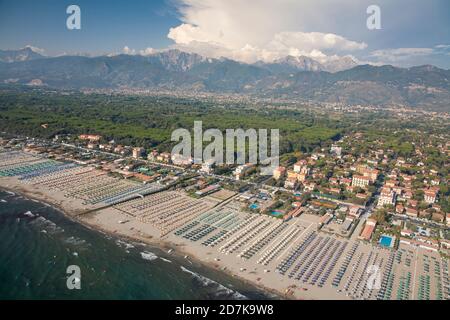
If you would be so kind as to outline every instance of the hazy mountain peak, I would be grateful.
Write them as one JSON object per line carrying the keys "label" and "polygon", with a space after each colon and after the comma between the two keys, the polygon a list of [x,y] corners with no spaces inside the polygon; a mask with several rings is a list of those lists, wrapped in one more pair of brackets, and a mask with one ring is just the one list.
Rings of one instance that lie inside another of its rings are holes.
{"label": "hazy mountain peak", "polygon": [[423,71],[431,72],[434,71],[439,71],[443,69],[441,69],[429,64],[425,65],[417,66],[409,68],[410,70]]}
{"label": "hazy mountain peak", "polygon": [[31,50],[31,51],[40,55],[45,55],[43,54],[44,50],[30,45],[26,45],[25,47],[20,50],[27,50],[27,51]]}
{"label": "hazy mountain peak", "polygon": [[339,57],[335,59],[330,60],[324,63],[323,62],[324,70],[325,70],[332,73],[350,69],[357,66],[359,64],[350,56],[342,56],[344,57]]}
{"label": "hazy mountain peak", "polygon": [[323,66],[320,63],[313,59],[305,56],[295,56],[289,55],[285,57],[278,59],[273,62],[276,64],[285,64],[293,67],[299,70],[300,71],[319,71],[323,70]]}
{"label": "hazy mountain peak", "polygon": [[23,48],[16,50],[0,50],[0,62],[5,62],[10,63],[14,62],[27,61],[37,59],[44,58],[44,56],[40,54],[38,49],[31,46],[27,46]]}
{"label": "hazy mountain peak", "polygon": [[178,49],[172,49],[164,51],[158,52],[152,55],[152,56],[157,58],[166,69],[173,71],[187,71],[191,69],[195,65],[203,62],[208,61],[208,59],[198,54],[185,52]]}
{"label": "hazy mountain peak", "polygon": [[327,71],[332,73],[345,70],[350,69],[358,65],[358,63],[350,56],[336,57],[332,59],[322,63],[312,58],[305,56],[294,56],[290,55],[276,60],[275,59],[272,63],[266,64],[260,62],[256,65],[262,66],[267,65],[272,71],[279,72],[287,72],[310,71],[316,72],[321,71]]}

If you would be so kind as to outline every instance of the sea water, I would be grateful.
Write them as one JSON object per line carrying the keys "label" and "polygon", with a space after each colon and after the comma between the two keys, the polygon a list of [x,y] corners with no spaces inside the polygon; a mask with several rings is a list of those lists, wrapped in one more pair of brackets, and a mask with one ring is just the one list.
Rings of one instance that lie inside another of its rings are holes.
{"label": "sea water", "polygon": [[[125,241],[88,228],[67,218],[64,214],[46,204],[30,200],[20,195],[0,190],[0,299],[247,299],[265,299],[274,297],[225,274],[201,266],[157,248],[140,243]],[[81,274],[81,289],[68,289],[67,278],[71,275],[66,272],[69,265],[79,266]]]}

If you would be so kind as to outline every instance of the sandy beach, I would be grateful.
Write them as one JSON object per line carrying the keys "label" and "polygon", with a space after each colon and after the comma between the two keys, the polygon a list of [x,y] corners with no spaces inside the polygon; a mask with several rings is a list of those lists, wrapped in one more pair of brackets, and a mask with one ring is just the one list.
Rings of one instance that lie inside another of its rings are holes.
{"label": "sandy beach", "polygon": [[94,212],[89,212],[100,208],[102,206],[87,206],[77,199],[72,199],[65,197],[63,193],[58,191],[51,190],[38,189],[34,186],[24,184],[15,177],[0,177],[0,189],[23,195],[24,197],[38,201],[48,205],[63,213],[68,218],[96,231],[128,241],[142,242],[162,249],[171,254],[198,264],[216,271],[225,273],[242,281],[257,287],[278,297],[293,298],[289,296],[285,296],[283,292],[274,289],[236,274],[229,268],[222,263],[210,260],[209,253],[204,257],[184,243],[168,237],[161,238],[157,229],[139,222],[131,221],[125,224],[118,223],[118,221],[125,220],[126,216],[113,208],[109,208]]}
{"label": "sandy beach", "polygon": [[[127,240],[147,243],[168,250],[172,249],[171,253],[201,264],[216,271],[226,273],[263,290],[287,299],[323,299],[323,289],[303,291],[299,288],[295,289],[293,281],[288,281],[273,271],[266,273],[261,265],[238,260],[235,256],[220,254],[215,250],[170,234],[160,237],[160,231],[151,225],[135,220],[130,220],[130,217],[113,207],[102,209],[102,205],[85,205],[78,199],[72,199],[65,196],[63,192],[53,190],[37,189],[35,185],[24,184],[15,177],[0,177],[0,188],[22,194],[26,197],[47,203],[60,211],[73,220],[93,229]],[[346,298],[335,294],[330,289],[326,297],[333,299],[341,299]],[[289,294],[285,293],[289,290]]]}
{"label": "sandy beach", "polygon": [[[347,239],[325,232],[318,231],[319,216],[305,214],[284,223],[273,217],[240,213],[238,205],[230,201],[219,203],[211,202],[207,199],[195,200],[178,191],[162,191],[150,196],[126,201],[119,204],[89,204],[77,197],[68,197],[66,191],[55,189],[39,188],[39,185],[25,183],[14,177],[0,177],[0,187],[49,204],[58,209],[70,218],[92,229],[127,240],[141,242],[158,247],[182,258],[202,265],[215,271],[225,273],[247,283],[286,299],[325,299],[329,300],[366,299],[378,299],[380,288],[369,288],[367,284],[369,280],[368,266],[376,265],[380,270],[380,280],[386,281],[387,292],[383,299],[395,299],[390,291],[407,292],[408,296],[424,290],[424,285],[432,289],[431,298],[435,297],[440,286],[440,278],[431,278],[429,283],[424,282],[425,272],[430,264],[440,261],[439,254],[404,245],[400,245],[400,250],[392,250],[357,240],[355,236]],[[200,224],[203,215],[214,215],[221,210],[235,210],[235,215],[243,216],[247,227],[240,227],[217,246],[207,246],[201,241],[196,241],[191,237],[173,232],[181,229],[194,222]],[[159,220],[167,211],[179,215],[177,207],[188,202],[194,204],[199,211],[197,215],[191,216],[191,209],[181,212],[182,216],[180,221],[174,224],[173,220]],[[243,253],[256,246],[280,226],[286,228],[274,238],[269,240],[249,258],[243,258]],[[293,230],[296,235],[277,248],[277,241]],[[292,267],[288,266],[287,273],[279,273],[280,268],[287,261],[293,261]],[[270,251],[277,249],[276,255],[266,263],[261,263]],[[172,199],[168,203],[158,204],[158,199],[164,197]],[[262,232],[258,232],[258,225],[269,226]],[[144,210],[135,208],[146,206]]]}

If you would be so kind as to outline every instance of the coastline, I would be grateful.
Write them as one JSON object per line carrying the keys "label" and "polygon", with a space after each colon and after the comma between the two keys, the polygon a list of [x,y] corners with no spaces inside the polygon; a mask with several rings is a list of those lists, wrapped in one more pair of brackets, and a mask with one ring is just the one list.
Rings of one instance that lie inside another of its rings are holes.
{"label": "coastline", "polygon": [[[172,283],[163,280],[169,269],[172,279],[182,279],[189,291],[188,297],[211,297],[207,295],[198,295],[194,283],[210,284],[224,293],[222,299],[237,299],[241,298],[260,299],[318,300],[393,299],[392,290],[396,290],[399,298],[423,299],[423,295],[415,294],[426,289],[424,282],[414,280],[409,286],[405,297],[404,277],[422,278],[430,275],[429,267],[432,262],[435,266],[435,272],[448,273],[448,261],[443,261],[437,252],[402,244],[394,250],[358,240],[359,230],[347,240],[319,230],[320,216],[313,214],[304,214],[288,221],[280,221],[273,217],[243,213],[239,203],[207,198],[200,200],[193,199],[180,190],[161,190],[148,196],[141,195],[141,199],[102,201],[116,195],[118,190],[128,190],[132,187],[124,181],[119,182],[108,177],[97,178],[101,173],[82,168],[75,168],[73,172],[42,179],[23,178],[19,175],[5,175],[0,177],[0,188],[17,196],[18,206],[22,198],[43,204],[34,209],[48,207],[55,210],[54,218],[72,225],[73,230],[85,228],[85,237],[96,236],[99,243],[113,239],[116,244],[122,240],[139,248],[135,258],[140,260],[168,259],[174,262],[173,268],[159,270],[162,290]],[[370,279],[368,269],[371,264],[381,269],[380,280],[384,281],[386,289],[370,288],[367,284]],[[442,299],[443,288],[439,278],[432,278],[432,282],[426,286],[435,289],[432,299]],[[98,255],[93,250],[86,265],[94,264]],[[147,274],[144,263],[138,271],[129,274]],[[205,234],[211,233],[212,226],[223,229],[205,238]],[[147,294],[152,296],[154,286],[150,283],[143,288],[149,289]],[[226,229],[231,225],[224,217],[231,220],[235,227]],[[92,273],[93,278],[98,278],[98,273]],[[122,278],[118,278],[116,283],[121,283]],[[154,298],[171,296],[158,295]],[[19,210],[27,210],[25,205]]]}
{"label": "coastline", "polygon": [[[256,288],[269,296],[273,296],[274,299],[293,299],[282,292],[273,288],[270,288],[260,283],[255,282],[238,275],[227,269],[221,268],[218,264],[211,261],[206,261],[186,250],[184,245],[180,245],[169,240],[160,238],[139,236],[136,234],[132,235],[119,232],[109,229],[100,223],[96,223],[89,217],[85,217],[97,213],[91,212],[85,214],[79,209],[67,208],[57,200],[44,193],[37,191],[32,191],[20,186],[6,186],[0,182],[0,191],[4,190],[22,196],[27,199],[39,202],[54,209],[59,212],[72,222],[78,223],[95,232],[99,232],[107,236],[125,241],[136,242],[155,247],[169,255],[173,256],[180,261],[184,260],[198,267],[202,267],[215,272],[219,272],[224,275],[231,277],[239,281],[243,284]],[[92,209],[84,210],[87,212],[93,210]]]}

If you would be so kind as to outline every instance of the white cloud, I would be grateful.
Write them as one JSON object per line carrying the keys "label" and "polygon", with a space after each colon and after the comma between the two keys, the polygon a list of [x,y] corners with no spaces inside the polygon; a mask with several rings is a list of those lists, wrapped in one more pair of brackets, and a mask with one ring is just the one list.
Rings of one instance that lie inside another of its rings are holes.
{"label": "white cloud", "polygon": [[[122,50],[121,54],[132,55],[139,55],[146,56],[154,54],[161,51],[162,50],[155,49],[150,47],[144,48],[146,49],[136,50],[136,49],[125,46]],[[111,56],[117,55],[117,53],[112,53]]]}
{"label": "white cloud", "polygon": [[369,55],[373,58],[380,61],[384,61],[389,63],[393,62],[397,62],[409,59],[413,57],[430,55],[434,53],[434,48],[397,48],[395,49],[391,49],[375,50]]}
{"label": "white cloud", "polygon": [[153,54],[157,52],[157,50],[153,48],[149,47],[142,50],[139,50],[139,54],[145,56]]}
{"label": "white cloud", "polygon": [[[307,22],[311,20],[311,12],[316,12],[316,6],[301,1],[285,0],[274,1],[268,0],[261,0],[257,3],[250,1],[224,0],[180,0],[178,8],[183,23],[169,30],[168,37],[175,42],[174,47],[187,51],[194,52],[211,57],[225,57],[245,62],[254,62],[258,60],[269,61],[289,55],[316,57],[325,60],[330,56],[356,50],[361,50],[367,47],[367,43],[350,40],[340,35],[330,33],[302,31],[303,20]],[[349,4],[350,0],[344,0],[342,4]],[[320,20],[318,16],[316,20]]]}
{"label": "white cloud", "polygon": [[441,45],[436,45],[434,48],[434,53],[444,55],[450,55],[450,45],[448,44],[439,44]]}
{"label": "white cloud", "polygon": [[377,50],[371,52],[367,59],[371,60],[371,64],[380,65],[384,65],[389,64],[404,67],[409,67],[417,65],[430,64],[439,66],[439,61],[445,61],[450,53],[450,45],[436,45],[429,48],[401,48]]}
{"label": "white cloud", "polygon": [[430,47],[395,48],[391,48],[372,51],[367,58],[371,60],[373,64],[389,64],[406,67],[422,64],[433,64],[433,62],[446,59],[446,55],[450,55],[450,45],[446,44],[440,44]]}
{"label": "white cloud", "polygon": [[122,53],[129,55],[134,55],[136,54],[136,50],[134,49],[132,49],[127,46],[126,46],[122,49]]}
{"label": "white cloud", "polygon": [[367,48],[367,44],[361,41],[361,43],[349,40],[341,36],[332,33],[308,32],[310,33],[302,32],[282,32],[277,34],[276,34],[270,44],[276,48],[300,48],[303,50],[317,50],[330,49],[338,51],[346,51],[361,50]]}

